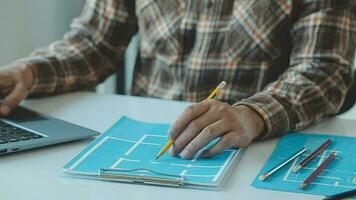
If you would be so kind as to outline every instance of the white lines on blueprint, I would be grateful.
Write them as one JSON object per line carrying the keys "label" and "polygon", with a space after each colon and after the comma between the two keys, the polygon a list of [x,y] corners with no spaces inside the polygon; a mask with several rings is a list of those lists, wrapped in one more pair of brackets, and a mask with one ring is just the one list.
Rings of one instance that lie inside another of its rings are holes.
{"label": "white lines on blueprint", "polygon": [[[192,180],[202,178],[216,181],[235,155],[236,151],[226,150],[227,159],[223,161],[215,163],[207,160],[203,161],[199,159],[199,153],[191,160],[182,160],[170,157],[166,158],[170,160],[164,162],[160,160],[153,160],[155,157],[149,158],[150,153],[160,149],[163,142],[166,142],[166,136],[151,134],[144,134],[140,137],[135,139],[129,138],[121,138],[110,136],[105,137],[93,146],[74,163],[69,169],[74,169],[82,162],[87,159],[89,160],[93,159],[100,160],[101,156],[105,156],[107,154],[99,154],[98,157],[91,157],[91,154],[97,151],[102,153],[107,150],[117,152],[116,157],[111,156],[111,160],[107,167],[111,169],[125,170],[129,170],[133,168],[143,168],[155,171],[170,171],[175,174],[192,178]],[[145,174],[150,172],[141,172],[138,174]],[[141,145],[145,145],[143,149]],[[147,155],[145,156],[141,157],[141,155]]]}
{"label": "white lines on blueprint", "polygon": [[[338,187],[355,189],[356,185],[354,186],[342,185],[339,183],[343,180],[339,177],[337,177],[329,175],[324,175],[322,174],[317,177],[324,179],[322,180],[330,180],[330,183],[326,183],[314,181],[310,183],[316,185],[330,186],[333,186]],[[292,170],[296,164],[297,164],[300,157],[294,160],[291,165],[287,172],[285,174],[282,180],[285,181],[292,182],[301,183],[305,180],[299,180],[298,178],[301,172],[302,171],[300,171],[296,173],[292,172]],[[336,152],[340,155],[341,151],[331,150],[325,150],[322,155],[317,156],[319,159],[317,163],[314,167],[303,167],[302,170],[314,171],[328,156],[330,154],[327,152]],[[337,172],[335,171],[337,170],[327,169],[322,170],[327,174],[333,174],[333,172]],[[355,181],[356,177],[351,181],[355,184],[354,180]],[[305,156],[309,156],[304,154],[303,154]]]}

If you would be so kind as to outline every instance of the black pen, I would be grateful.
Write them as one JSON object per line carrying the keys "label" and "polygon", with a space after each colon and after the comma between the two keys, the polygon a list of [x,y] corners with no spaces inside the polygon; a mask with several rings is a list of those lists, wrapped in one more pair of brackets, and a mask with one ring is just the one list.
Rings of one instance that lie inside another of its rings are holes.
{"label": "black pen", "polygon": [[322,200],[338,200],[346,198],[351,196],[356,195],[356,189],[352,189],[354,190],[351,190],[344,192],[329,196],[326,197]]}

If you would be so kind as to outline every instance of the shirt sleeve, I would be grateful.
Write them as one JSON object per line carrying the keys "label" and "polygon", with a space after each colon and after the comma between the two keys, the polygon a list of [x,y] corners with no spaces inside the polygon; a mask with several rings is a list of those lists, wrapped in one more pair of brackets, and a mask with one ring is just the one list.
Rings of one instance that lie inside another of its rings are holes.
{"label": "shirt sleeve", "polygon": [[137,24],[134,1],[128,0],[87,0],[81,15],[72,22],[71,27],[71,31],[65,34],[64,38],[60,41],[55,42],[48,47],[36,50],[32,55],[17,62],[29,65],[35,75],[36,79],[35,83],[30,92],[30,96],[40,96],[66,92],[76,90],[91,89],[97,84],[116,71],[122,60],[123,55],[132,35],[137,32]]}
{"label": "shirt sleeve", "polygon": [[265,139],[276,136],[282,135],[290,131],[296,131],[304,128],[313,123],[320,121],[329,115],[337,113],[341,106],[345,98],[347,92],[353,81],[353,66],[356,44],[356,5],[353,0],[347,1],[336,1],[316,0],[314,1],[304,1],[298,7],[297,20],[293,23],[291,32],[293,45],[290,62],[290,67],[275,81],[266,86],[263,91],[259,92],[254,95],[235,104],[249,106],[259,113],[264,120],[266,127],[265,131],[259,139]]}

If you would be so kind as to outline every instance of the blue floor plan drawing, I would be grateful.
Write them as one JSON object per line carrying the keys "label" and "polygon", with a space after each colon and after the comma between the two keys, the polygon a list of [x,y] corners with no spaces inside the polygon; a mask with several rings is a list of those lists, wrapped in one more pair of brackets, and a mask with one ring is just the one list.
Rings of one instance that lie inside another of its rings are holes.
{"label": "blue floor plan drawing", "polygon": [[78,172],[82,174],[93,175],[97,175],[101,169],[116,169],[121,171],[136,169],[148,169],[149,171],[140,170],[127,172],[124,173],[140,176],[146,176],[165,177],[161,174],[171,174],[183,177],[186,181],[191,183],[208,184],[216,182],[223,175],[233,159],[239,151],[235,149],[227,150],[211,159],[207,159],[199,158],[199,153],[191,160],[184,160],[178,157],[171,157],[168,152],[156,161],[155,156],[167,141],[166,133],[169,127],[167,124],[156,124],[139,122],[126,118],[122,118],[118,123],[105,133],[99,137],[87,147],[63,168],[68,172]]}
{"label": "blue floor plan drawing", "polygon": [[[299,133],[294,133],[282,137],[276,148],[265,165],[261,170],[257,177],[267,170],[286,158],[297,149],[305,146],[308,150],[303,154],[263,182],[257,178],[254,180],[252,185],[258,188],[285,191],[324,195],[329,195],[352,189],[356,189],[356,138],[328,135],[309,134]],[[297,173],[293,172],[293,167],[329,138],[333,140],[333,143],[324,151],[305,166]],[[336,152],[337,156],[319,175],[307,188],[303,190],[299,189],[299,185],[329,156],[331,152]]]}

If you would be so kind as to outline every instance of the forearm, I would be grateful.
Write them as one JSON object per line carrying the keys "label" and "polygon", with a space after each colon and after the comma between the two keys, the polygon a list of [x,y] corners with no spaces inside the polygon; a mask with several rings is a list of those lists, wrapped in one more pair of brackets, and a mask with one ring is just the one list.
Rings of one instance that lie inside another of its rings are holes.
{"label": "forearm", "polygon": [[355,39],[356,31],[354,27],[356,23],[355,9],[355,5],[351,6],[352,1],[343,5],[323,4],[323,1],[317,1],[313,2],[305,1],[305,5],[301,6],[299,18],[293,26],[292,32],[293,45],[289,69],[280,76],[278,80],[270,84],[262,91],[238,103],[247,105],[256,110],[264,119],[266,126],[266,132],[260,139],[268,138],[285,134],[286,132],[299,130],[304,128],[313,123],[318,122],[330,115],[337,113],[343,102],[347,92],[353,81],[353,63],[355,52]]}
{"label": "forearm", "polygon": [[[246,105],[254,109],[264,119],[265,125],[265,131],[259,139],[265,139],[282,135],[288,132],[301,130],[314,123],[321,121],[329,115],[337,113],[343,103],[346,93],[352,82],[352,66],[339,67],[341,72],[336,72],[332,75],[324,75],[324,77],[319,77],[320,82],[313,79],[308,79],[301,73],[293,71],[285,73],[281,79],[268,86],[265,90],[254,95],[238,103],[237,105]],[[290,79],[284,76],[293,77],[293,75],[296,79]],[[304,80],[299,83],[295,80],[297,79]]]}

